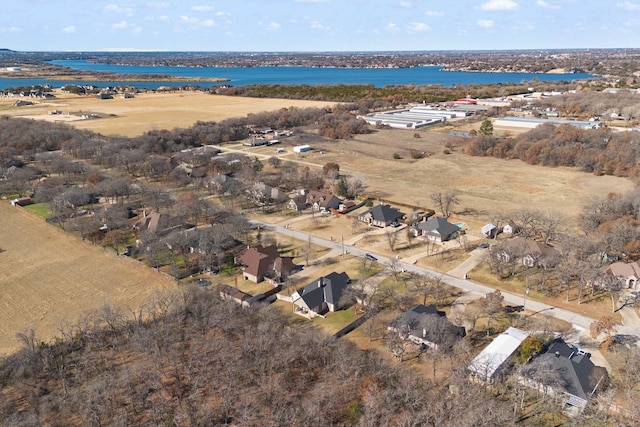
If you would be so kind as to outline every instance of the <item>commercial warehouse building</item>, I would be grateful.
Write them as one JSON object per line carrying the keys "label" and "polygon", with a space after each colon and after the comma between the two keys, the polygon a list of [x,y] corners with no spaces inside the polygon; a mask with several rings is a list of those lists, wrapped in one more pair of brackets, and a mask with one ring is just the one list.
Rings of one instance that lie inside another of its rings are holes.
{"label": "commercial warehouse building", "polygon": [[469,114],[465,111],[440,110],[424,106],[418,106],[407,109],[395,110],[368,114],[364,116],[359,116],[359,118],[364,119],[368,124],[376,126],[382,125],[386,125],[393,128],[406,129],[414,129],[439,123],[456,118],[466,117]]}

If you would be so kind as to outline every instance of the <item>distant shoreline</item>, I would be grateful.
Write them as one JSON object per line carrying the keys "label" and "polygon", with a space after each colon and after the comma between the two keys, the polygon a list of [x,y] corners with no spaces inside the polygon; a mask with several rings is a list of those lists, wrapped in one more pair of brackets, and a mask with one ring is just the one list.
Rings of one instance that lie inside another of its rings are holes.
{"label": "distant shoreline", "polygon": [[0,78],[15,79],[31,79],[38,78],[55,81],[94,81],[107,82],[111,81],[132,82],[139,82],[143,81],[156,82],[172,82],[176,83],[183,82],[228,82],[232,80],[225,77],[189,77],[162,75],[119,74],[115,73],[106,75],[101,73],[90,74],[84,73],[80,75],[72,74],[50,74],[38,72],[23,71],[0,72]]}

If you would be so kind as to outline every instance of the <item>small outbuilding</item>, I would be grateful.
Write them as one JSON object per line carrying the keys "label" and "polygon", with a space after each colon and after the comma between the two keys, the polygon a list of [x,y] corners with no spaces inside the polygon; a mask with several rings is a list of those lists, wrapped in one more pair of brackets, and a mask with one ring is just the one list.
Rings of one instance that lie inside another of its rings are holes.
{"label": "small outbuilding", "polygon": [[307,144],[303,145],[295,146],[293,148],[293,152],[298,153],[308,152],[312,150],[312,148],[310,145],[306,145]]}

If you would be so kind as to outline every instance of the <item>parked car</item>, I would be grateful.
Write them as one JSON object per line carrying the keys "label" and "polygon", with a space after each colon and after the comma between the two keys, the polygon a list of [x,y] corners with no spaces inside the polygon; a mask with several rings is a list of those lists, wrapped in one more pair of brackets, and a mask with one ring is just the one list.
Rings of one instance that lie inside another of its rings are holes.
{"label": "parked car", "polygon": [[393,221],[390,225],[393,227],[399,227],[401,224],[397,221]]}
{"label": "parked car", "polygon": [[324,209],[320,211],[320,214],[323,215],[329,215],[332,213],[328,210]]}
{"label": "parked car", "polygon": [[485,249],[489,247],[489,244],[487,243],[482,243],[477,247],[480,249]]}
{"label": "parked car", "polygon": [[372,255],[368,253],[367,252],[364,256],[365,259],[372,261],[377,261],[377,258]]}

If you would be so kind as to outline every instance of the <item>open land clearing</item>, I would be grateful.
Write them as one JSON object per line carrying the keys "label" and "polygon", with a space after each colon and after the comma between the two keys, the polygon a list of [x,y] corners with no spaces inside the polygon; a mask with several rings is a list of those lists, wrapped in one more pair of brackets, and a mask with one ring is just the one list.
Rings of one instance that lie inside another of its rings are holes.
{"label": "open land clearing", "polygon": [[[230,118],[244,117],[251,113],[258,113],[292,107],[306,108],[332,106],[335,102],[256,98],[210,95],[200,92],[179,91],[172,93],[164,93],[147,92],[138,94],[133,98],[124,99],[116,96],[112,99],[98,99],[93,95],[82,96],[66,93],[56,88],[53,92],[57,98],[50,100],[25,99],[35,104],[18,107],[12,105],[18,98],[10,97],[0,98],[0,115],[5,115],[43,120],[64,122],[80,129],[87,129],[106,135],[117,135],[131,137],[140,135],[147,131],[190,127],[197,121],[219,121]],[[83,114],[97,114],[101,118],[81,120]],[[63,114],[49,114],[55,110],[59,111]]]}
{"label": "open land clearing", "polygon": [[[283,147],[287,147],[288,153],[280,158],[308,164],[315,164],[321,167],[328,162],[339,163],[341,172],[356,175],[366,184],[365,193],[371,197],[412,206],[438,209],[429,198],[433,192],[458,192],[461,203],[454,208],[454,215],[459,218],[487,222],[499,215],[504,215],[519,209],[535,209],[546,213],[557,212],[573,220],[579,215],[583,206],[593,198],[611,193],[624,193],[634,188],[635,184],[629,179],[611,176],[597,176],[571,168],[562,167],[554,168],[526,164],[518,160],[503,160],[490,157],[475,157],[463,153],[465,139],[449,137],[438,128],[420,132],[421,138],[414,138],[415,130],[381,129],[366,135],[356,135],[353,139],[336,141],[323,139],[310,143],[315,150],[299,155],[292,155],[289,145],[295,144],[294,139],[283,140]],[[260,153],[271,156],[272,148],[241,148],[248,155]],[[410,150],[426,153],[423,159],[412,159]],[[443,154],[447,143],[454,141],[450,154]],[[394,153],[398,153],[403,158],[393,159]]]}
{"label": "open land clearing", "polygon": [[120,257],[97,246],[92,246],[42,220],[33,214],[21,208],[12,207],[8,201],[0,201],[0,355],[7,355],[21,346],[14,335],[33,327],[36,332],[36,337],[46,341],[57,334],[57,327],[67,321],[72,324],[82,316],[107,304],[119,307],[139,308],[152,294],[175,287],[175,281],[126,257]]}

